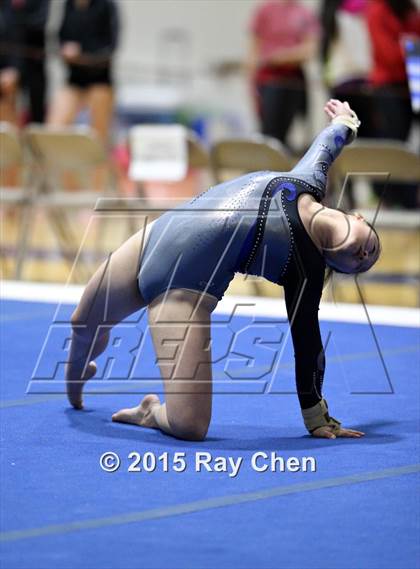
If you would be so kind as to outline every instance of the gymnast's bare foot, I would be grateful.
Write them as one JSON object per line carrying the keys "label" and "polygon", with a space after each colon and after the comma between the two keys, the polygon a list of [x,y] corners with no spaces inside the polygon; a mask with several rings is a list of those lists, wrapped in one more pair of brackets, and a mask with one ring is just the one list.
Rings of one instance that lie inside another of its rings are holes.
{"label": "gymnast's bare foot", "polygon": [[117,412],[112,415],[112,421],[132,424],[144,427],[153,428],[158,428],[158,425],[151,410],[157,405],[160,405],[160,401],[157,395],[150,394],[145,396],[141,402],[137,407],[124,409]]}
{"label": "gymnast's bare foot", "polygon": [[67,395],[68,399],[72,406],[76,409],[83,409],[83,404],[82,395],[84,384],[96,374],[97,368],[95,361],[91,361],[88,365],[85,373],[81,379],[77,380],[71,380],[67,379],[66,383]]}

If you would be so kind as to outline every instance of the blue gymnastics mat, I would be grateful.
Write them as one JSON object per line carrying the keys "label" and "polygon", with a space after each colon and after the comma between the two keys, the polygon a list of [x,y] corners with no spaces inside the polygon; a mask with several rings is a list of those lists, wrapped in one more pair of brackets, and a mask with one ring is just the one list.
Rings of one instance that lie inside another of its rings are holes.
{"label": "blue gymnastics mat", "polygon": [[[136,404],[142,395],[135,392],[118,394],[118,384],[130,392],[130,382],[119,382],[131,350],[116,356],[116,345],[97,361],[106,379],[92,383],[98,393],[85,396],[86,410],[72,411],[62,393],[62,369],[49,383],[57,389],[49,390],[45,382],[28,381],[54,365],[54,350],[60,336],[51,336],[51,325],[56,309],[54,304],[4,300],[1,312],[1,565],[2,569],[230,568],[253,569],[414,569],[420,567],[418,479],[419,473],[419,330],[413,327],[376,325],[373,332],[367,324],[325,321],[321,323],[323,339],[327,345],[327,369],[324,390],[333,414],[347,426],[366,431],[362,440],[342,439],[331,441],[311,438],[304,432],[295,390],[292,347],[283,335],[284,350],[274,371],[273,352],[285,326],[276,328],[266,316],[255,323],[250,317],[237,315],[226,324],[215,316],[213,334],[215,394],[213,418],[206,442],[177,441],[158,432],[110,422],[114,410]],[[116,332],[118,337],[144,337],[141,370],[156,385],[159,379],[150,339],[143,335],[147,323],[141,317],[135,327]],[[270,470],[271,456],[296,464],[313,457],[317,471]],[[113,474],[100,469],[99,458],[110,450],[119,456],[122,464]],[[214,470],[216,464],[222,464],[243,459],[236,476]],[[133,452],[145,457],[141,471],[128,472],[138,456]],[[178,456],[186,462],[183,472],[173,471],[172,462]],[[203,466],[196,472],[196,460],[208,458],[209,452],[211,473]],[[233,355],[227,367],[224,357],[228,345]],[[234,331],[235,344],[229,343]]]}

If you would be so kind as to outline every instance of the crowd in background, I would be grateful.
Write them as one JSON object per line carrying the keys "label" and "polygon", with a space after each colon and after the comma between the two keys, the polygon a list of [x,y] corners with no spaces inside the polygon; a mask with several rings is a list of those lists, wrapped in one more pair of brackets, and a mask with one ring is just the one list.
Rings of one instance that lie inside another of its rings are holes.
{"label": "crowd in background", "polygon": [[[261,4],[255,14],[251,27],[252,43],[250,65],[256,91],[257,106],[261,117],[262,131],[287,143],[287,135],[293,115],[305,111],[306,89],[304,64],[319,52],[321,58],[325,82],[332,97],[347,100],[356,111],[362,122],[360,135],[366,137],[392,138],[402,140],[407,138],[413,117],[410,101],[402,39],[408,35],[420,36],[420,14],[412,0],[323,0],[319,20],[314,12],[296,0],[272,0]],[[280,109],[290,108],[287,118]]]}
{"label": "crowd in background", "polygon": [[57,49],[67,74],[65,85],[53,96],[50,105],[46,106],[47,79],[45,65],[47,55],[45,38],[50,0],[0,0],[0,118],[18,125],[20,121],[17,103],[19,92],[28,93],[28,111],[23,120],[60,126],[73,123],[79,111],[84,107],[89,110],[91,124],[104,141],[108,140],[113,108],[112,69],[112,58],[117,46],[119,30],[118,4],[112,0],[66,0],[59,29],[56,35]]}
{"label": "crowd in background", "polygon": [[45,31],[48,18],[49,0],[0,0],[0,111],[2,119],[15,124],[18,122],[17,109],[17,97],[18,89],[23,90],[28,97],[28,107],[31,119],[35,122],[43,122],[45,118],[47,78],[45,66]]}
{"label": "crowd in background", "polygon": [[[297,115],[306,115],[308,95],[304,64],[318,56],[321,62],[324,83],[333,97],[348,101],[361,120],[360,137],[407,140],[414,117],[411,107],[404,55],[403,39],[408,36],[420,38],[420,13],[412,0],[322,0],[319,15],[307,5],[295,0],[270,0],[259,2],[250,23],[251,49],[246,66],[262,131],[288,145],[291,124]],[[119,28],[118,2],[114,0],[66,0],[59,29],[56,33],[57,49],[67,73],[65,85],[52,97],[48,106],[46,100],[47,85],[45,35],[50,0],[0,0],[0,119],[17,124],[24,122],[45,122],[51,125],[72,124],[81,108],[88,108],[91,124],[104,141],[108,142],[114,103],[112,72],[112,59],[118,44]],[[408,188],[397,195],[401,206],[414,207],[415,193]],[[17,112],[18,95],[27,101],[27,110],[23,115]]]}
{"label": "crowd in background", "polygon": [[[325,83],[332,97],[349,102],[361,120],[360,137],[407,141],[414,117],[411,106],[404,51],[404,38],[420,36],[420,14],[412,0],[323,0],[319,20],[313,11],[296,0],[273,0],[262,3],[257,10],[251,25],[251,44],[249,67],[255,91],[255,99],[263,133],[277,138],[287,146],[287,136],[294,116],[306,112],[307,88],[303,65],[319,53],[321,60]],[[393,203],[410,208],[417,206],[417,193],[412,185],[399,185],[397,192],[387,191]],[[378,187],[373,187],[377,194],[381,191]]]}

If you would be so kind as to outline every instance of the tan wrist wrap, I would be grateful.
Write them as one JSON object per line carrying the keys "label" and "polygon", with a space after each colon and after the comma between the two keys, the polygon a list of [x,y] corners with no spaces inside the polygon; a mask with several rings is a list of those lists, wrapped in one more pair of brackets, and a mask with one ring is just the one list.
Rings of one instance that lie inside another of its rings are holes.
{"label": "tan wrist wrap", "polygon": [[335,432],[340,430],[341,423],[337,420],[329,415],[328,410],[327,400],[323,399],[313,407],[306,409],[302,409],[302,414],[306,428],[311,433],[318,428],[326,426],[332,427],[334,433]]}

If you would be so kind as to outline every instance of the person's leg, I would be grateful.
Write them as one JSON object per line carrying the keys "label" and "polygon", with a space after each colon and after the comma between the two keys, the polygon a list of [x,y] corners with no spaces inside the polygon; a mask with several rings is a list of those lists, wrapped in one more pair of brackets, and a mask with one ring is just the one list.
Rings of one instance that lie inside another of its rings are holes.
{"label": "person's leg", "polygon": [[358,130],[358,138],[372,138],[374,135],[374,129],[372,124],[373,108],[371,91],[368,86],[366,81],[360,79],[358,80],[350,81],[340,85],[335,86],[332,90],[331,97],[337,99],[348,102],[350,106],[356,113],[361,123],[361,124]]}
{"label": "person's leg", "polygon": [[140,254],[153,222],[148,224],[145,232],[142,230],[135,234],[113,253],[109,257],[99,268],[90,280],[75,311],[72,316],[72,336],[69,359],[66,368],[66,374],[67,392],[70,403],[76,408],[82,408],[82,392],[84,383],[94,375],[96,371],[95,358],[103,352],[107,346],[110,328],[120,322],[129,315],[141,309],[146,304],[138,290],[137,281]]}
{"label": "person's leg", "polygon": [[5,68],[0,70],[0,121],[10,123],[16,126],[18,125],[17,102],[17,98],[19,83],[19,78],[15,69]]}
{"label": "person's leg", "polygon": [[161,294],[148,307],[149,323],[157,358],[165,386],[165,403],[161,405],[157,395],[147,395],[138,407],[121,410],[112,416],[113,421],[135,424],[145,427],[161,429],[165,433],[181,439],[190,440],[203,440],[207,432],[211,417],[212,399],[211,342],[211,314],[218,301],[210,296],[182,289],[177,289]]}
{"label": "person's leg", "polygon": [[[406,141],[409,135],[413,119],[408,89],[403,86],[394,85],[381,88],[376,90],[375,95],[375,107],[376,137],[381,138],[395,140]],[[386,186],[384,197],[385,204],[393,206],[395,205],[410,209],[414,209],[418,207],[417,198],[417,191],[418,185],[414,182],[414,184],[390,181]],[[374,190],[377,195],[381,196],[384,189],[383,184],[375,183]]]}
{"label": "person's leg", "polygon": [[375,135],[380,138],[406,141],[410,131],[413,116],[410,101],[410,96],[407,88],[403,85],[391,85],[376,89],[375,94],[375,110],[376,130]]}
{"label": "person's leg", "polygon": [[81,90],[69,85],[59,91],[54,98],[48,112],[47,119],[47,124],[55,126],[66,126],[72,124],[75,120],[80,109],[83,103],[83,94]]}
{"label": "person's leg", "polygon": [[[48,126],[61,127],[66,127],[74,124],[78,114],[83,107],[85,102],[85,98],[84,91],[72,85],[66,85],[56,93],[48,110],[46,122]],[[70,171],[65,171],[61,173],[60,180],[61,186],[66,189],[72,191],[80,188],[80,176],[74,172]]]}
{"label": "person's leg", "polygon": [[[109,144],[113,107],[113,95],[112,88],[107,85],[93,85],[88,88],[86,94],[86,103],[89,110],[90,118],[90,125],[96,132],[107,148]],[[106,191],[106,182],[108,174],[107,169],[101,166],[95,169],[92,175],[91,183],[93,188],[102,193]]]}
{"label": "person's leg", "polygon": [[271,84],[262,86],[259,91],[260,95],[261,115],[261,130],[264,135],[271,136],[277,139],[287,146],[287,136],[292,123],[301,105],[301,93],[297,91],[296,87],[292,84],[286,83]]}
{"label": "person's leg", "polygon": [[106,145],[108,142],[113,110],[113,106],[114,100],[112,88],[107,85],[94,85],[89,88],[87,92],[87,105],[89,109],[91,118],[91,125],[96,131],[104,142]]}
{"label": "person's leg", "polygon": [[27,66],[27,86],[29,95],[30,109],[30,118],[31,122],[39,123],[43,123],[45,119],[46,99],[46,94],[47,80],[44,61],[28,61]]}
{"label": "person's leg", "polygon": [[25,26],[24,32],[24,42],[29,55],[23,59],[23,72],[25,93],[28,99],[28,112],[27,121],[34,123],[43,123],[45,119],[46,105],[47,73],[46,75],[46,45],[45,28],[41,27]]}

